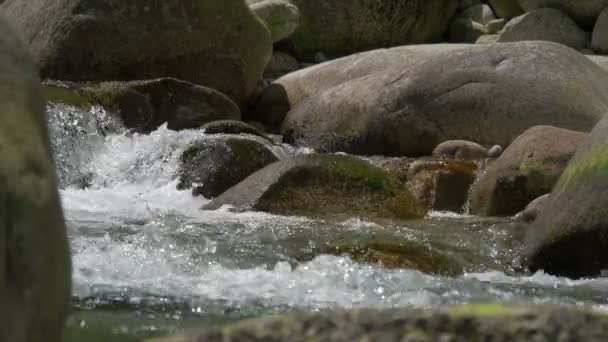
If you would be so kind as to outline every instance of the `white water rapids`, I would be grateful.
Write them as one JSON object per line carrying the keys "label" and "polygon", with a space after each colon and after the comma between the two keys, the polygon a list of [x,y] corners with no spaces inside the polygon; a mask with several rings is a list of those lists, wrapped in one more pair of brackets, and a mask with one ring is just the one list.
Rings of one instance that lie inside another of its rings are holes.
{"label": "white water rapids", "polygon": [[[312,310],[330,307],[436,307],[452,304],[483,302],[504,302],[582,304],[603,308],[608,302],[608,280],[600,278],[576,281],[542,274],[520,275],[510,271],[510,263],[516,254],[505,241],[509,226],[500,222],[448,214],[435,214],[424,221],[407,226],[387,223],[383,225],[354,218],[340,223],[331,223],[298,217],[283,217],[260,213],[233,213],[228,210],[204,211],[199,209],[207,200],[176,189],[176,174],[180,153],[195,139],[214,139],[195,130],[176,132],[162,127],[148,135],[130,134],[98,108],[84,113],[69,107],[48,106],[50,132],[62,185],[61,193],[71,241],[75,306],[92,310],[117,306],[127,311],[156,310],[178,312],[177,320],[184,315],[203,316],[214,313],[265,310]],[[355,263],[349,258],[315,254],[322,241],[347,238],[378,238],[382,237],[413,240],[433,246],[447,246],[468,255],[472,272],[456,277],[441,277],[405,269],[395,270]],[[281,156],[307,152],[285,146],[275,146],[275,152]]]}

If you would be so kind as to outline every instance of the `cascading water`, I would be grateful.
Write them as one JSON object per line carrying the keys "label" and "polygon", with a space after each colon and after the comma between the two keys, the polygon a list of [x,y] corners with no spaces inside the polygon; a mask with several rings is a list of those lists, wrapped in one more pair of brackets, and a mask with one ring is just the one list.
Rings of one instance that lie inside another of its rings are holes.
{"label": "cascading water", "polygon": [[[260,213],[234,213],[226,209],[204,211],[198,210],[207,200],[176,189],[179,154],[192,142],[201,139],[216,139],[196,130],[172,131],[163,126],[148,135],[131,134],[100,108],[84,111],[59,105],[48,105],[50,133],[61,185],[61,193],[70,236],[73,262],[73,292],[76,311],[69,323],[68,335],[77,341],[89,329],[112,335],[118,341],[128,337],[172,333],[189,326],[209,324],[277,311],[310,310],[332,307],[429,307],[476,302],[521,302],[590,304],[601,308],[608,303],[605,279],[574,281],[545,275],[517,276],[517,246],[510,246],[513,226],[507,222],[436,212],[423,221],[407,223],[373,223],[354,218],[339,223],[296,217],[283,217]],[[436,276],[406,269],[391,270],[378,266],[358,264],[348,258],[318,254],[324,241],[400,239],[447,251],[470,271],[458,277]],[[279,157],[311,152],[275,145],[274,150]]]}

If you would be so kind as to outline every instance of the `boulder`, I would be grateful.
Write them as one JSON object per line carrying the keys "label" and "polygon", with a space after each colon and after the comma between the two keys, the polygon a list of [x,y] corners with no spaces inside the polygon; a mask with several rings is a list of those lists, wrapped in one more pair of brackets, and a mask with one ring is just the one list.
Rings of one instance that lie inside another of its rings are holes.
{"label": "boulder", "polygon": [[301,60],[311,60],[315,53],[320,51],[332,58],[351,54],[357,52],[385,47],[433,42],[440,40],[446,31],[449,21],[455,13],[458,3],[452,0],[432,0],[422,1],[412,0],[390,1],[365,0],[351,1],[302,0],[290,0],[300,9],[300,25],[290,39],[296,57]]}
{"label": "boulder", "polygon": [[471,208],[474,213],[490,216],[505,216],[514,215],[525,208],[531,201],[540,196],[550,192],[575,152],[577,147],[586,141],[588,134],[549,126],[536,126],[528,130],[518,137],[488,169],[472,188],[471,197]]}
{"label": "boulder", "polygon": [[608,53],[608,7],[606,7],[601,13],[597,20],[593,29],[591,41],[591,47],[594,51],[605,54]]}
{"label": "boulder", "polygon": [[273,141],[261,131],[257,128],[247,123],[241,121],[233,120],[218,120],[205,124],[202,128],[205,134],[248,134],[260,137],[271,142]]}
{"label": "boulder", "polygon": [[531,271],[542,270],[548,273],[576,278],[603,275],[608,266],[608,225],[608,196],[608,123],[608,119],[603,119],[592,132],[587,142],[580,146],[555,186],[547,203],[528,232],[526,247],[527,264]]}
{"label": "boulder", "polygon": [[58,191],[54,165],[51,154],[46,122],[44,97],[33,59],[27,52],[26,46],[7,22],[3,14],[0,18],[0,78],[3,86],[0,90],[0,157],[2,164],[0,171],[1,192],[0,203],[0,341],[31,342],[60,341],[65,319],[68,313],[71,294],[71,271],[68,240]]}
{"label": "boulder", "polygon": [[470,7],[458,14],[452,21],[449,28],[450,41],[454,42],[475,43],[480,36],[491,33],[486,25],[496,18],[491,8],[486,4],[479,4]]}
{"label": "boulder", "polygon": [[278,160],[274,153],[262,143],[252,140],[231,137],[223,139],[207,139],[194,142],[183,152],[180,158],[179,178],[178,189],[183,190],[192,188],[192,192],[195,197],[201,195],[207,198],[215,198],[253,173]]}
{"label": "boulder", "polygon": [[580,0],[576,1],[568,0],[519,0],[519,3],[524,11],[528,12],[540,8],[554,8],[564,11],[568,16],[576,21],[580,25],[585,28],[592,28],[595,21],[600,14],[602,10],[608,6],[608,0]]}
{"label": "boulder", "polygon": [[550,198],[550,194],[546,194],[537,198],[528,204],[523,211],[522,211],[515,216],[516,219],[529,223],[535,221],[539,214],[547,204]]}
{"label": "boulder", "polygon": [[280,51],[275,51],[265,70],[263,75],[265,79],[276,79],[293,72],[301,68],[299,62],[295,58],[288,54]]}
{"label": "boulder", "polygon": [[282,127],[285,142],[313,148],[320,152],[343,152],[365,155],[414,156],[429,155],[438,143],[448,140],[472,140],[484,145],[498,144],[506,147],[516,137],[530,127],[543,124],[588,132],[605,114],[608,103],[608,74],[578,52],[559,44],[538,41],[487,45],[474,45],[432,58],[416,67],[394,67],[358,78],[317,93],[301,102],[287,114]]}
{"label": "boulder", "polygon": [[251,10],[263,20],[271,34],[272,41],[275,42],[285,39],[292,35],[298,27],[300,14],[298,8],[293,4],[287,0],[246,0]]}
{"label": "boulder", "polygon": [[216,342],[254,342],[258,341],[289,342],[321,341],[332,342],[355,341],[463,341],[478,341],[541,342],[568,341],[603,342],[608,334],[608,318],[602,312],[574,306],[509,306],[498,304],[476,304],[431,310],[395,309],[324,310],[312,313],[303,313],[254,319],[222,327],[213,327],[189,333],[183,336],[153,339],[147,342],[193,342],[197,341]]}
{"label": "boulder", "polygon": [[589,35],[584,31],[571,19],[563,12],[559,10],[550,8],[544,8],[532,11],[510,20],[499,34],[498,38],[498,42],[512,42],[530,40],[541,40],[554,42],[568,46],[578,50],[584,49],[588,45]]}
{"label": "boulder", "polygon": [[243,113],[246,118],[259,121],[267,126],[272,131],[278,131],[287,113],[308,97],[336,86],[361,77],[393,67],[412,68],[425,62],[431,57],[466,48],[468,45],[452,44],[432,44],[428,45],[405,46],[386,49],[382,49],[356,54],[306,68],[289,74],[277,80],[265,88],[248,113]]}
{"label": "boulder", "polygon": [[451,141],[446,141],[440,144],[433,150],[432,155],[433,157],[438,158],[452,159],[469,160],[483,159],[488,157],[489,150],[477,143],[469,141],[459,140],[449,140]]}
{"label": "boulder", "polygon": [[96,84],[85,84],[46,82],[45,87],[48,102],[62,103],[82,108],[86,110],[92,105],[100,105],[108,111],[118,114],[127,128],[142,132],[151,132],[166,122],[169,128],[175,130],[197,128],[211,121],[227,119],[239,120],[241,116],[239,107],[225,95],[213,89],[171,78],[161,78],[150,80],[123,82],[104,82]]}
{"label": "boulder", "polygon": [[518,0],[488,0],[489,5],[491,6],[495,14],[500,18],[505,18],[509,19],[520,15],[524,13],[524,12],[519,3]]}
{"label": "boulder", "polygon": [[262,21],[251,12],[243,0],[205,1],[179,0],[172,1],[122,0],[93,1],[81,0],[8,0],[1,6],[5,13],[10,16],[24,35],[35,58],[41,74],[44,78],[75,81],[105,81],[150,79],[169,76],[210,87],[227,95],[240,105],[244,105],[257,89],[257,83],[271,55],[272,47],[270,33]]}
{"label": "boulder", "polygon": [[254,210],[283,215],[298,215],[316,217],[328,217],[342,216],[402,218],[400,219],[420,218],[426,213],[420,204],[404,186],[385,171],[357,158],[340,155],[301,155],[274,163],[255,173],[208,204],[203,208],[213,210],[228,204],[238,210]]}

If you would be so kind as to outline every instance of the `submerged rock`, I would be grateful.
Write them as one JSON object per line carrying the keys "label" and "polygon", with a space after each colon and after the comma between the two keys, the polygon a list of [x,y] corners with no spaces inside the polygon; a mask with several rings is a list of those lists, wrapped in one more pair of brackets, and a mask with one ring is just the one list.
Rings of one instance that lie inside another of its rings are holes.
{"label": "submerged rock", "polygon": [[118,0],[95,1],[79,0],[37,0],[34,6],[31,1],[6,0],[1,7],[24,35],[35,58],[41,74],[45,78],[75,81],[106,81],[148,79],[170,76],[210,87],[227,95],[242,106],[256,91],[258,81],[271,55],[272,47],[269,31],[260,19],[251,12],[243,0],[203,1],[182,0],[164,1],[132,0],[128,1]]}
{"label": "submerged rock", "polygon": [[559,44],[536,41],[472,46],[435,57],[416,67],[394,67],[351,80],[312,95],[290,111],[284,121],[282,129],[285,142],[313,148],[320,152],[342,152],[365,155],[414,156],[429,155],[437,144],[443,141],[456,139],[471,140],[483,144],[509,145],[513,139],[530,127],[543,124],[588,132],[604,116],[608,104],[608,74],[578,52]]}
{"label": "submerged rock", "polygon": [[528,265],[532,271],[543,270],[548,273],[576,278],[597,276],[604,273],[608,266],[608,210],[608,140],[608,119],[603,119],[596,127],[587,141],[579,147],[555,186],[548,201],[529,231],[527,238],[527,249]]}
{"label": "submerged rock", "polygon": [[450,19],[456,11],[458,1],[448,0],[427,0],[422,2],[413,0],[387,1],[364,0],[354,1],[291,0],[300,10],[300,25],[290,39],[297,57],[310,59],[315,53],[322,51],[331,57],[348,55],[356,52],[392,46],[432,42],[440,40],[445,32]]}
{"label": "submerged rock", "polygon": [[578,147],[588,139],[588,134],[549,126],[537,126],[528,130],[518,137],[488,169],[473,187],[471,194],[471,208],[474,213],[492,216],[505,216],[514,215],[525,208],[531,201],[540,196],[550,192],[557,181]]}
{"label": "submerged rock", "polygon": [[224,205],[230,205],[239,210],[255,210],[284,215],[299,215],[317,217],[335,216],[380,217],[408,219],[413,218],[420,218],[426,213],[420,204],[406,188],[385,171],[357,158],[337,155],[305,155],[282,160],[268,166],[252,175],[220,196],[204,207],[206,209],[217,209]]}
{"label": "submerged rock", "polygon": [[225,95],[210,88],[171,78],[124,82],[104,82],[96,84],[83,84],[46,82],[45,87],[48,101],[65,104],[87,109],[92,105],[100,105],[107,110],[118,114],[126,128],[134,129],[140,132],[151,132],[166,122],[169,129],[178,130],[192,128],[198,128],[209,122],[217,120],[239,120],[241,116],[239,107]]}
{"label": "submerged rock", "polygon": [[201,195],[207,198],[214,198],[260,169],[278,160],[276,156],[263,144],[253,140],[237,138],[225,138],[227,139],[203,140],[194,143],[184,151],[180,158],[179,181],[177,188],[181,190],[192,188],[193,196]]}
{"label": "submerged rock", "polygon": [[7,22],[3,15],[0,19],[0,79],[3,86],[0,90],[0,158],[2,165],[0,172],[0,341],[31,342],[60,341],[65,319],[68,312],[71,293],[71,277],[69,248],[48,136],[43,93],[33,59],[27,52],[27,48]]}
{"label": "submerged rock", "polygon": [[572,341],[603,342],[608,334],[608,317],[604,314],[574,307],[548,306],[509,306],[497,304],[477,304],[438,310],[388,309],[382,310],[369,309],[346,311],[328,311],[253,319],[222,327],[210,328],[178,337],[153,339],[149,342],[192,342],[196,341],[219,342],[250,342],[257,341],[294,342],[325,341],[329,342],[358,341],[478,341],[541,342]]}
{"label": "submerged rock", "polygon": [[357,262],[375,264],[380,264],[384,267],[394,269],[404,268],[417,270],[425,273],[447,275],[460,275],[463,271],[463,267],[439,251],[433,250],[417,242],[405,241],[370,241],[355,244],[345,243],[326,246],[320,251],[325,254],[340,255],[346,255]]}

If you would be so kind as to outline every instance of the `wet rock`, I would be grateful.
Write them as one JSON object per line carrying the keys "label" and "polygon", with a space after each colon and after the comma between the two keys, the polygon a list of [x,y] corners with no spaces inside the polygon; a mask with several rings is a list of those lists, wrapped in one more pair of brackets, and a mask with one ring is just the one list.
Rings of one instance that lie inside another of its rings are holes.
{"label": "wet rock", "polygon": [[487,45],[474,45],[429,59],[416,67],[396,67],[372,73],[314,94],[291,110],[285,119],[282,129],[285,142],[313,148],[320,152],[343,152],[363,155],[414,156],[429,155],[437,144],[443,141],[456,139],[476,141],[482,145],[489,144],[509,145],[513,139],[530,127],[543,124],[588,132],[604,115],[608,97],[608,74],[578,52],[559,44],[538,41]]}
{"label": "wet rock", "polygon": [[516,219],[521,220],[527,223],[531,223],[531,222],[535,221],[539,214],[542,210],[547,204],[549,200],[549,194],[545,194],[537,198],[527,205],[526,208],[515,216]]}
{"label": "wet rock", "polygon": [[71,294],[71,278],[69,248],[48,136],[43,93],[33,59],[16,33],[3,15],[0,19],[0,78],[3,86],[0,90],[0,109],[2,123],[0,127],[0,158],[2,165],[0,172],[1,192],[0,207],[0,341],[33,342],[60,341]]}
{"label": "wet rock", "polygon": [[524,209],[532,200],[551,191],[563,171],[575,152],[577,147],[586,141],[588,134],[549,126],[537,126],[528,130],[518,137],[488,169],[474,186],[471,195],[471,208],[474,213],[492,216],[504,216],[513,215]]}
{"label": "wet rock", "polygon": [[524,12],[519,3],[518,0],[488,0],[489,5],[491,6],[497,16],[501,18],[505,18],[509,19],[520,15],[524,13]]}
{"label": "wet rock", "polygon": [[205,124],[202,128],[205,134],[248,134],[257,136],[265,139],[272,142],[272,140],[268,137],[261,131],[255,127],[247,123],[241,121],[233,120],[218,120],[220,121],[215,121]]}
{"label": "wet rock", "polygon": [[432,156],[436,158],[472,160],[487,158],[489,151],[484,147],[474,142],[461,140],[453,140],[449,141],[446,141],[438,145],[432,152]]}
{"label": "wet rock", "polygon": [[541,269],[548,273],[576,278],[597,276],[608,270],[608,237],[607,230],[608,206],[606,194],[608,190],[608,120],[603,119],[592,132],[590,138],[580,146],[553,189],[549,200],[528,232],[527,241],[527,250],[528,266],[533,271]]}
{"label": "wet rock", "polygon": [[282,160],[270,165],[255,173],[208,204],[205,209],[217,209],[224,205],[231,205],[237,210],[255,210],[284,215],[298,215],[316,217],[352,216],[363,217],[382,217],[407,219],[412,218],[420,218],[426,213],[420,204],[405,187],[383,170],[355,157],[336,155],[305,155]]}
{"label": "wet rock", "polygon": [[605,54],[608,53],[608,3],[607,6],[601,13],[596,22],[592,33],[591,46],[594,51]]}
{"label": "wet rock", "polygon": [[45,87],[48,101],[61,103],[87,109],[93,104],[102,106],[107,110],[118,114],[127,128],[142,132],[151,132],[166,122],[169,129],[178,130],[192,128],[198,128],[206,123],[217,120],[229,119],[240,120],[240,109],[234,102],[221,93],[212,89],[172,78],[161,78],[159,79],[125,82],[106,82],[95,84],[58,83],[46,82]]}
{"label": "wet rock", "polygon": [[227,95],[240,105],[244,105],[257,89],[257,83],[271,55],[272,47],[269,31],[259,18],[253,14],[242,0],[206,1],[181,0],[160,2],[141,0],[124,1],[120,0],[101,1],[71,0],[39,0],[35,6],[28,1],[8,0],[1,5],[4,11],[11,18],[26,38],[43,78],[77,81],[106,81],[148,79],[169,76],[210,87]]}
{"label": "wet rock", "polygon": [[313,95],[360,77],[393,67],[413,68],[427,61],[429,58],[456,50],[464,49],[467,45],[447,44],[433,44],[431,45],[423,45],[407,46],[377,50],[361,53],[331,61],[331,62],[312,66],[289,74],[277,80],[265,89],[255,102],[247,115],[247,118],[259,121],[266,125],[272,131],[279,131],[286,114],[301,102]]}
{"label": "wet rock", "polygon": [[273,80],[300,69],[300,64],[295,58],[288,54],[280,51],[275,51],[273,55],[266,68],[264,72],[264,78]]}
{"label": "wet rock", "polygon": [[218,196],[243,180],[253,173],[278,160],[276,156],[263,144],[253,140],[234,138],[203,140],[195,142],[183,152],[180,158],[179,181],[177,188],[181,190],[192,188],[193,196],[201,195],[207,198],[213,198]]}
{"label": "wet rock", "polygon": [[433,250],[416,242],[406,241],[371,241],[352,244],[353,243],[330,244],[321,249],[321,253],[342,256],[347,256],[356,261],[361,263],[376,264],[380,264],[384,267],[392,269],[414,269],[425,273],[457,276],[463,272],[463,268],[456,262],[444,255],[439,251]]}
{"label": "wet rock", "polygon": [[541,8],[553,8],[561,10],[566,13],[580,25],[585,28],[592,28],[595,21],[600,14],[602,10],[608,6],[608,0],[587,0],[583,1],[561,0],[519,0],[519,3],[526,12]]}
{"label": "wet rock", "polygon": [[535,40],[550,41],[568,46],[578,50],[582,50],[587,46],[589,39],[589,34],[584,31],[571,19],[563,12],[557,9],[544,8],[535,10],[510,20],[499,34],[498,38],[498,42],[511,42],[531,40]]}
{"label": "wet rock", "polygon": [[192,342],[196,341],[221,342],[228,340],[232,342],[272,341],[281,342],[328,341],[469,341],[554,342],[559,335],[565,341],[603,342],[608,332],[608,319],[604,314],[577,307],[547,306],[508,306],[497,304],[477,304],[438,310],[393,309],[377,310],[369,309],[346,311],[325,311],[249,320],[231,325],[198,331],[183,336],[166,339],[155,339],[149,342]]}
{"label": "wet rock", "polygon": [[285,0],[246,0],[251,10],[262,19],[268,28],[271,34],[272,42],[277,42],[287,38],[293,34],[297,28],[299,24],[300,13],[297,7],[289,1]]}
{"label": "wet rock", "polygon": [[452,0],[429,0],[421,2],[410,0],[380,2],[373,0],[347,1],[305,0],[291,0],[300,10],[300,25],[290,39],[296,57],[301,60],[310,59],[317,52],[322,51],[332,58],[377,48],[420,43],[434,42],[440,40],[445,32],[449,22],[456,10],[458,3]]}

